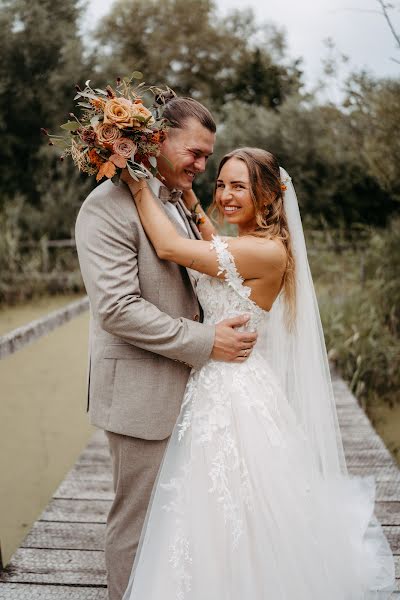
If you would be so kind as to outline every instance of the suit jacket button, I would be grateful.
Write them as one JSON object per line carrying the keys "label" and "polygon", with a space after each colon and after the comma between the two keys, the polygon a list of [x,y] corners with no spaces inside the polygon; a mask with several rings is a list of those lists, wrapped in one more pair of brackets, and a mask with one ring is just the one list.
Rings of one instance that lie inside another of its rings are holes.
{"label": "suit jacket button", "polygon": [[199,321],[199,314],[195,314],[193,318],[194,321]]}

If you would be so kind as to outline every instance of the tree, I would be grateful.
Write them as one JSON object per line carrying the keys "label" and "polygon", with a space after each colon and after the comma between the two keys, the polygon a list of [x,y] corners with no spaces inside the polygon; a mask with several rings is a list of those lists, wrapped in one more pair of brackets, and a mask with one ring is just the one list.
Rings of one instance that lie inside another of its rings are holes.
{"label": "tree", "polygon": [[1,201],[21,193],[30,204],[38,206],[40,201],[40,188],[43,184],[42,177],[49,161],[54,165],[55,155],[46,152],[40,133],[40,127],[54,128],[66,119],[66,115],[72,108],[73,89],[78,69],[80,74],[84,63],[82,46],[78,33],[78,19],[82,10],[79,0],[65,0],[58,2],[47,0],[32,2],[28,0],[7,0],[0,4],[0,30],[2,41],[2,60],[0,68],[0,131],[2,142],[0,149],[0,161]]}
{"label": "tree", "polygon": [[398,202],[400,201],[400,185],[398,177],[398,170],[400,162],[400,81],[392,79],[375,80],[363,73],[350,78],[348,82],[346,102],[346,106],[350,112],[354,134],[353,139],[357,144],[358,151],[364,158],[369,173],[376,181],[383,190]]}
{"label": "tree", "polygon": [[[271,105],[279,104],[289,87],[288,82],[292,80],[299,86],[301,73],[294,68],[278,63],[284,54],[283,36],[273,27],[266,28],[256,24],[254,14],[250,11],[236,11],[223,18],[217,15],[214,2],[210,0],[137,0],[133,2],[126,0],[116,0],[112,11],[103,20],[96,35],[101,47],[97,56],[100,71],[105,79],[111,79],[128,74],[135,70],[143,72],[147,81],[156,84],[166,83],[181,95],[188,95],[210,104],[216,110],[226,101],[244,95],[247,101]],[[260,72],[263,78],[259,82]]]}
{"label": "tree", "polygon": [[226,152],[241,146],[257,146],[268,150],[275,154],[293,178],[304,218],[315,226],[325,223],[335,227],[341,225],[348,227],[358,223],[385,225],[389,216],[399,208],[392,194],[385,190],[372,172],[363,148],[369,134],[364,130],[361,122],[355,121],[352,115],[336,106],[330,105],[320,105],[310,96],[292,96],[276,110],[257,106],[252,106],[236,101],[225,105],[215,151],[207,172],[197,184],[197,190],[204,203],[209,203],[218,162]]}

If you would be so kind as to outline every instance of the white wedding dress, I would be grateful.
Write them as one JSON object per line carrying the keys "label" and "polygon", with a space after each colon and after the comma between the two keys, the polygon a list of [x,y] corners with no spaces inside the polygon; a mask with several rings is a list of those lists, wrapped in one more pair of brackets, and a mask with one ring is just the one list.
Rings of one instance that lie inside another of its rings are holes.
{"label": "white wedding dress", "polygon": [[237,271],[226,242],[216,236],[212,242],[227,280],[201,275],[197,287],[198,297],[204,310],[204,321],[211,324],[242,313],[251,314],[250,330],[258,330],[260,339],[248,360],[241,364],[208,361],[201,370],[192,372],[187,387],[180,416],[175,427],[157,480],[131,577],[123,600],[359,600],[366,598],[388,598],[393,580],[393,561],[389,547],[380,526],[373,517],[374,484],[371,478],[352,480],[345,478],[323,479],[316,476],[315,461],[308,440],[284,394],[273,371],[260,347],[270,316],[249,298],[250,291]]}

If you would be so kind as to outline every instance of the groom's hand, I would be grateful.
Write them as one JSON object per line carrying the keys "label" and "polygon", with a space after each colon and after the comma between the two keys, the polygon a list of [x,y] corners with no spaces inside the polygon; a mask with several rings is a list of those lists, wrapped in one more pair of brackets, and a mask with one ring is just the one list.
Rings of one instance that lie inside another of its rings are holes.
{"label": "groom's hand", "polygon": [[237,317],[232,318],[222,321],[216,325],[216,331],[213,349],[211,355],[211,359],[228,362],[244,362],[250,354],[257,339],[257,332],[239,332],[235,329],[247,323],[250,317],[247,315],[242,315]]}

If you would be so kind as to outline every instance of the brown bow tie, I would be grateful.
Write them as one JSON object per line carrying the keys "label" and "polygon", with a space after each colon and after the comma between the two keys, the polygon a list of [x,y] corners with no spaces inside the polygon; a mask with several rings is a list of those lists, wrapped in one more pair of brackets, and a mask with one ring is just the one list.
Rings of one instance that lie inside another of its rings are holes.
{"label": "brown bow tie", "polygon": [[173,190],[169,190],[166,186],[162,185],[161,185],[159,190],[159,194],[158,196],[161,201],[165,204],[166,202],[170,202],[173,204],[175,204],[181,199],[182,195],[182,191],[174,189]]}

